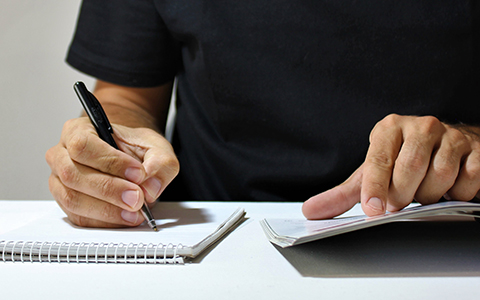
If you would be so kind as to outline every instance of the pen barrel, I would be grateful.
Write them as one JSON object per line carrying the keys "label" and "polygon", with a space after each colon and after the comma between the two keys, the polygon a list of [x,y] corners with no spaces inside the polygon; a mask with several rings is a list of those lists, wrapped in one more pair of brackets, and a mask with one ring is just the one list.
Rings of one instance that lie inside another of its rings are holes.
{"label": "pen barrel", "polygon": [[109,130],[104,127],[98,127],[92,122],[100,138],[111,146],[118,150],[119,149],[112,135],[109,131]]}

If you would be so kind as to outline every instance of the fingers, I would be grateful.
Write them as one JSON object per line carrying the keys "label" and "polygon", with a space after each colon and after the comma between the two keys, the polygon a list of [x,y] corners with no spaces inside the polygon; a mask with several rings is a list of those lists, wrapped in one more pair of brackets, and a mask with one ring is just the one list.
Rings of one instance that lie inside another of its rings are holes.
{"label": "fingers", "polygon": [[52,174],[49,180],[50,189],[60,207],[67,215],[72,223],[79,226],[86,227],[101,227],[108,228],[132,226],[137,226],[144,221],[142,216],[138,211],[134,212],[123,210],[119,207],[100,200],[64,186],[59,179],[59,178]]}
{"label": "fingers", "polygon": [[471,143],[472,148],[468,156],[466,157],[453,186],[447,192],[449,197],[456,200],[468,201],[480,196],[480,142],[476,140]]}
{"label": "fingers", "polygon": [[160,195],[172,180],[176,177],[179,172],[179,163],[172,147],[169,142],[160,135],[152,130],[143,128],[139,129],[134,129],[126,131],[121,129],[125,127],[117,125],[115,127],[116,131],[116,135],[122,146],[122,150],[136,157],[141,161],[146,174],[146,179],[141,185],[145,195],[145,200],[150,203],[154,202]]}
{"label": "fingers", "polygon": [[140,161],[124,152],[116,150],[108,144],[100,139],[87,118],[66,121],[62,135],[61,142],[67,151],[70,158],[74,161],[82,165],[91,167],[103,173],[127,179],[138,184],[144,181],[146,177],[146,173]]}
{"label": "fingers", "polygon": [[430,204],[438,201],[444,196],[448,199],[469,201],[480,194],[480,128],[472,126],[454,127],[445,124],[433,117],[419,117],[390,115],[378,123],[372,131],[370,138],[370,144],[364,164],[342,185],[311,198],[303,205],[303,211],[306,217],[312,219],[332,217],[346,211],[360,199],[365,214],[372,216],[382,214],[387,211],[397,211],[408,205],[414,199],[423,204]]}
{"label": "fingers", "polygon": [[[392,175],[391,185],[388,194],[386,210],[391,211],[397,211],[402,209],[409,204],[414,198],[419,187],[425,179],[432,160],[432,154],[441,142],[444,137],[446,130],[443,124],[435,118],[431,117],[407,117],[399,118],[395,118],[400,124],[397,125],[402,134],[403,144],[396,160]],[[444,150],[438,153],[444,153],[448,152]],[[436,200],[440,199],[443,194],[441,194]],[[436,176],[431,176],[434,180]]]}
{"label": "fingers", "polygon": [[335,217],[347,211],[360,201],[360,194],[363,171],[361,167],[355,171],[350,178],[346,180],[343,184],[315,196],[307,200],[302,207],[302,212],[307,219],[326,219]]}
{"label": "fingers", "polygon": [[[471,151],[470,143],[460,131],[449,128],[443,135],[438,149],[434,151],[426,174],[416,192],[415,199],[423,204],[430,204],[436,202],[449,191],[448,198],[451,193],[449,190],[459,183],[455,190],[461,189],[466,191],[463,181],[473,183],[470,169],[463,171],[464,175],[459,176],[459,172],[464,159]],[[464,199],[464,197],[456,198],[460,195],[452,191],[456,200]],[[476,192],[472,196],[469,200],[473,198]]]}
{"label": "fingers", "polygon": [[108,174],[102,173],[87,166],[81,165],[70,159],[65,148],[58,148],[56,156],[55,163],[52,163],[52,158],[47,158],[50,164],[53,173],[62,183],[66,187],[73,190],[82,192],[82,193],[112,204],[120,208],[132,211],[139,210],[143,204],[143,193],[138,185],[127,180]]}
{"label": "fingers", "polygon": [[372,133],[370,146],[365,163],[365,173],[362,185],[362,207],[367,215],[374,215],[381,214],[387,211],[397,211],[408,205],[414,198],[424,204],[436,202],[453,186],[463,157],[468,151],[468,144],[461,133],[448,127],[433,117],[414,117],[391,115],[378,123]]}
{"label": "fingers", "polygon": [[388,197],[388,193],[390,186],[396,159],[401,148],[403,139],[401,130],[398,129],[395,118],[386,118],[374,128],[370,137],[370,146],[363,166],[364,172],[362,180],[361,197],[362,208],[367,215],[372,215],[383,214],[386,209],[386,205]]}
{"label": "fingers", "polygon": [[65,123],[60,143],[47,151],[46,159],[52,171],[49,182],[50,190],[52,194],[71,221],[80,226],[106,227],[135,226],[143,222],[143,218],[138,211],[146,200],[152,204],[164,189],[178,173],[178,162],[171,146],[162,136],[155,131],[143,128],[134,129],[121,126],[115,127],[115,134],[120,150],[115,149],[100,139],[86,117],[80,118]]}
{"label": "fingers", "polygon": [[106,227],[129,226],[136,226],[143,222],[143,219],[138,212],[143,204],[143,192],[138,185],[124,179],[99,172],[89,167],[78,164],[70,159],[65,148],[58,146],[51,149],[47,152],[47,161],[51,165],[52,173],[49,180],[50,191],[54,197],[73,223],[83,226],[97,226]]}

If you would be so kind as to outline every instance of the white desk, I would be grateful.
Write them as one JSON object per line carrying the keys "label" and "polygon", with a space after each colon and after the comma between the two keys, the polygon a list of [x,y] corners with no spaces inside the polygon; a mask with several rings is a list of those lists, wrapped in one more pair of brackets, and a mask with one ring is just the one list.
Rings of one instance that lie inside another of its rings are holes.
{"label": "white desk", "polygon": [[[397,262],[387,247],[383,249],[382,231],[372,232],[381,247],[374,247],[371,240],[366,245],[361,241],[366,235],[351,234],[342,240],[322,241],[323,249],[300,248],[297,256],[293,247],[286,252],[281,251],[268,242],[258,222],[261,218],[270,217],[291,218],[302,217],[300,210],[301,203],[247,203],[199,202],[194,204],[199,207],[215,205],[240,206],[245,208],[249,219],[227,237],[198,262],[184,265],[144,265],[28,263],[0,263],[0,293],[2,299],[216,299],[299,299],[303,297],[313,299],[480,299],[480,250],[471,249],[469,241],[463,241],[458,253],[447,247],[452,254],[438,253],[422,244],[417,249],[414,244],[409,246],[408,263],[414,270],[412,274],[390,272],[388,268],[392,260],[394,267]],[[0,234],[21,224],[21,216],[28,218],[43,214],[54,203],[50,201],[19,201],[18,210],[5,211],[5,201],[0,201],[1,218],[0,223]],[[295,265],[303,255],[315,256],[319,265],[328,266],[331,270],[319,270],[318,275],[302,275],[301,268]],[[452,266],[442,269],[442,262],[456,259],[469,262],[451,271]],[[420,266],[425,262],[425,257],[429,263],[438,263],[435,268],[426,266],[424,271]],[[353,246],[343,253],[337,249],[347,242]],[[378,260],[371,268],[372,258],[369,251],[369,246]],[[358,254],[352,263],[352,253],[358,253],[355,247],[366,254]],[[401,243],[412,243],[404,236],[405,241],[395,240]],[[351,261],[354,272],[348,274]],[[475,239],[472,245],[478,245],[480,239]],[[350,215],[360,212],[357,207]],[[436,234],[432,239],[443,239]],[[432,240],[432,244],[445,242]],[[326,257],[321,252],[327,248]],[[368,271],[362,275],[362,268]]]}

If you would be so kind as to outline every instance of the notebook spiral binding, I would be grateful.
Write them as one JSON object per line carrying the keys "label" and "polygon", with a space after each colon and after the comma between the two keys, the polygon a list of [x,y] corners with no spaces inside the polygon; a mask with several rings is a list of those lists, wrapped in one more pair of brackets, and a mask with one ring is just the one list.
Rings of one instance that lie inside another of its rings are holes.
{"label": "notebook spiral binding", "polygon": [[78,263],[118,263],[163,264],[184,264],[183,258],[176,253],[183,248],[182,244],[175,245],[171,244],[166,245],[161,243],[157,244],[131,243],[127,244],[121,243],[72,242],[72,243],[63,242],[13,241],[0,240],[1,258],[2,262],[19,262]]}

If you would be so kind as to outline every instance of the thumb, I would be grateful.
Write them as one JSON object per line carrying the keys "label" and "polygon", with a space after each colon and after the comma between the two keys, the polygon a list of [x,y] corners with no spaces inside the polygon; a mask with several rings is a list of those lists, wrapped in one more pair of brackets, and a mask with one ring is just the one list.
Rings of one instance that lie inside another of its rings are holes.
{"label": "thumb", "polygon": [[302,207],[302,212],[307,219],[327,219],[335,217],[351,209],[356,203],[360,202],[362,175],[362,166],[354,172],[345,182],[338,186],[312,197],[305,202]]}

